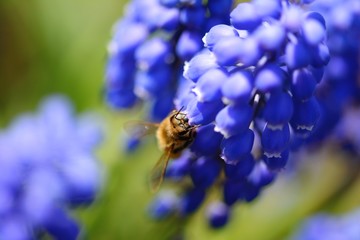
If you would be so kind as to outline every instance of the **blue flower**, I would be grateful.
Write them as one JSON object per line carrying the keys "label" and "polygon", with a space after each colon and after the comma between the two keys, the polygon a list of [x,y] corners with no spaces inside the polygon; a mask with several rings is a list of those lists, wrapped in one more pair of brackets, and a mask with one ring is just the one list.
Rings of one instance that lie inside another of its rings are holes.
{"label": "blue flower", "polygon": [[192,189],[188,189],[180,199],[179,208],[179,212],[182,216],[186,216],[190,214],[195,212],[201,205],[205,198],[206,192],[203,188],[190,188]]}
{"label": "blue flower", "polygon": [[[324,53],[329,52],[331,57],[327,68],[319,70],[315,73],[312,69],[317,83],[321,79],[320,85],[317,88],[316,94],[319,104],[317,111],[321,112],[319,123],[315,129],[314,127],[315,132],[306,143],[321,143],[329,137],[333,135],[336,128],[345,128],[336,126],[343,125],[343,118],[346,118],[348,108],[356,108],[359,103],[360,89],[358,82],[359,76],[359,62],[360,46],[358,42],[360,34],[359,21],[360,23],[359,4],[357,1],[348,0],[344,1],[335,0],[331,1],[327,0],[319,0],[313,2],[310,6],[310,10],[321,12],[321,17],[317,14],[309,14],[308,19],[312,20],[319,20],[321,26],[311,26],[318,28],[326,26],[327,30],[326,35],[326,42],[327,46],[325,49],[322,45],[317,50],[317,61],[323,59],[327,60],[323,56]],[[335,133],[340,141],[339,134]],[[342,141],[347,142],[346,137]],[[311,25],[306,27],[310,29]]]}
{"label": "blue flower", "polygon": [[[190,175],[194,186],[198,188],[202,188],[206,189],[212,185],[215,181],[220,173],[221,169],[221,164],[215,159],[207,157],[202,157],[198,159],[192,164],[191,169]],[[206,171],[202,170],[206,169]]]}
{"label": "blue flower", "polygon": [[[127,72],[129,84],[123,88],[120,84],[115,87],[107,86],[107,93],[113,92],[111,105],[126,108],[132,107],[135,102],[140,99],[151,105],[151,114],[147,118],[161,120],[172,108],[181,109],[188,116],[190,125],[199,125],[195,141],[184,155],[170,163],[166,177],[170,181],[184,181],[189,175],[192,183],[177,194],[180,200],[176,211],[184,217],[196,211],[205,199],[208,189],[212,187],[220,188],[223,194],[218,200],[226,204],[226,208],[216,206],[214,211],[209,213],[210,225],[214,227],[220,227],[226,224],[231,205],[237,202],[250,202],[260,194],[262,189],[272,182],[280,171],[285,168],[291,147],[290,140],[296,136],[303,139],[313,134],[319,120],[321,111],[315,93],[330,58],[326,35],[327,25],[323,16],[315,11],[306,11],[303,6],[306,2],[296,3],[292,1],[270,0],[255,0],[251,2],[241,3],[232,8],[233,1],[221,1],[209,0],[205,5],[202,1],[168,0],[134,1],[122,21],[129,25],[143,26],[148,30],[135,35],[123,36],[136,39],[123,54],[115,55],[110,52],[109,61],[114,57],[120,59],[118,67],[123,70],[111,70],[109,76],[119,75],[119,79]],[[168,20],[153,18],[160,10]],[[131,63],[129,68],[125,70],[125,53]],[[154,104],[166,101],[168,104]],[[114,43],[121,41],[118,37]]]}
{"label": "blue flower", "polygon": [[[302,137],[310,135],[313,131],[319,118],[319,108],[315,95],[315,88],[319,81],[318,71],[313,70],[327,65],[329,55],[326,49],[324,32],[325,28],[324,19],[320,14],[303,10],[297,5],[287,2],[283,4],[278,1],[259,1],[247,3],[241,3],[230,12],[231,25],[217,25],[210,29],[203,39],[206,50],[199,53],[185,65],[184,77],[193,84],[188,84],[186,89],[179,90],[175,102],[178,108],[185,105],[184,112],[188,115],[190,123],[199,124],[215,123],[214,131],[221,133],[224,139],[220,145],[220,155],[227,164],[234,164],[250,153],[263,152],[254,159],[265,162],[272,170],[280,170],[285,166],[290,146],[290,132]],[[293,15],[290,19],[289,12],[298,12],[296,20]],[[260,144],[254,142],[254,136],[261,138]],[[316,29],[318,35],[306,36]],[[218,99],[222,99],[223,107],[218,103]],[[322,34],[317,31],[323,29]],[[191,92],[197,95],[192,97]]]}
{"label": "blue flower", "polygon": [[357,224],[360,218],[360,213],[359,209],[354,209],[353,211],[346,213],[342,215],[333,215],[329,213],[319,213],[315,215],[311,216],[304,220],[301,224],[295,231],[292,235],[290,239],[295,240],[308,240],[333,239],[354,240],[360,238],[360,230]]}
{"label": "blue flower", "polygon": [[229,207],[225,204],[222,202],[216,202],[209,204],[209,206],[207,208],[207,215],[208,221],[210,226],[214,228],[220,228],[224,226],[228,222],[229,218]]}
{"label": "blue flower", "polygon": [[[189,192],[184,192],[184,201],[192,207],[188,214],[202,201],[203,195],[202,188],[221,187],[224,195],[219,200],[230,206],[239,201],[249,202],[255,199],[267,185],[273,182],[279,172],[285,168],[289,155],[292,135],[303,138],[308,137],[316,127],[320,114],[319,105],[315,96],[315,89],[320,80],[322,71],[329,61],[329,53],[326,46],[324,18],[320,14],[307,12],[298,5],[288,2],[259,0],[247,3],[242,3],[229,12],[231,25],[220,24],[212,27],[203,38],[205,48],[185,64],[182,85],[177,92],[175,103],[177,109],[183,108],[191,124],[200,124],[196,140],[190,148],[191,158],[190,176],[193,180],[194,188]],[[316,35],[310,36],[311,31],[320,31]],[[289,12],[297,12],[296,16],[289,16]],[[225,175],[219,175],[218,165]],[[212,223],[215,228],[223,225]],[[206,151],[207,142],[211,146]],[[224,220],[228,214],[222,214]]]}
{"label": "blue flower", "polygon": [[9,127],[0,132],[0,239],[36,239],[37,235],[45,232],[58,239],[76,239],[80,233],[80,227],[76,220],[70,215],[69,207],[81,204],[88,204],[92,202],[100,188],[102,180],[101,167],[95,156],[94,151],[102,140],[101,121],[95,114],[86,114],[77,118],[70,103],[64,96],[53,96],[44,100],[36,114],[24,114],[15,119]]}
{"label": "blue flower", "polygon": [[[129,3],[122,19],[115,25],[113,37],[109,44],[108,61],[105,72],[105,99],[112,108],[119,110],[133,108],[138,102],[145,102],[149,110],[144,117],[152,121],[161,121],[175,107],[172,103],[178,84],[184,62],[189,60],[203,48],[202,37],[206,31],[216,24],[229,22],[228,16],[233,0],[220,1],[209,1],[205,4],[198,0],[173,0],[169,1],[157,0],[144,1],[140,0],[134,0]],[[163,105],[162,111],[155,110],[160,102],[168,102],[171,95],[170,104]]]}
{"label": "blue flower", "polygon": [[179,204],[179,200],[175,193],[170,191],[161,191],[153,201],[149,208],[149,212],[151,217],[159,220],[164,219],[174,213]]}

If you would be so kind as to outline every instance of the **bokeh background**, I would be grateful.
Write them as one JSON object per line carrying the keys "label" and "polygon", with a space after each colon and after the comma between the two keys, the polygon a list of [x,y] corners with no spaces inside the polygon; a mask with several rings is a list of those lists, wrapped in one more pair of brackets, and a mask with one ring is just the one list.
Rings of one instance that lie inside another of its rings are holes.
{"label": "bokeh background", "polygon": [[148,189],[146,181],[149,170],[160,155],[154,138],[149,137],[137,152],[126,154],[121,150],[122,125],[125,121],[139,117],[139,109],[118,113],[108,108],[104,102],[102,92],[104,66],[106,61],[106,45],[110,38],[112,26],[121,15],[126,1],[114,0],[80,0],[76,1],[64,0],[32,0],[28,1],[14,0],[1,0],[0,6],[0,127],[5,128],[15,116],[23,112],[33,111],[45,96],[55,93],[60,93],[69,97],[78,112],[95,109],[105,120],[105,139],[98,153],[106,172],[102,190],[93,206],[74,209],[74,214],[84,225],[84,234],[86,239],[171,239],[183,237],[187,239],[286,239],[305,217],[317,211],[327,211],[337,214],[352,210],[358,205],[360,198],[359,188],[360,179],[353,165],[349,166],[344,159],[350,157],[336,151],[330,146],[326,146],[313,152],[303,152],[299,154],[297,163],[289,164],[289,171],[284,172],[276,182],[265,190],[257,200],[250,204],[238,204],[232,214],[232,221],[222,230],[212,230],[208,227],[202,209],[185,221],[170,219],[154,223],[147,214],[147,208],[153,196]]}

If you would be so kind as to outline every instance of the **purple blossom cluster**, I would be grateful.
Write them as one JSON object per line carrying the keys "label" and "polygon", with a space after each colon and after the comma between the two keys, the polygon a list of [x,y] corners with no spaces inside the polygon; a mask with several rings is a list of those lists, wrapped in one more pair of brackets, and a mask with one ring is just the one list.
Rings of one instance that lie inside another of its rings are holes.
{"label": "purple blossom cluster", "polygon": [[102,136],[99,119],[94,114],[85,114],[78,118],[76,116],[70,102],[62,96],[53,96],[44,100],[36,113],[23,114],[15,119],[8,128],[0,131],[0,239],[37,239],[44,235],[50,235],[55,239],[77,239],[81,230],[79,225],[71,214],[69,208],[91,203],[94,199],[101,185],[101,173],[99,163],[93,153],[101,141]]}
{"label": "purple blossom cluster", "polygon": [[[278,173],[285,168],[291,150],[303,144],[323,140],[331,134],[344,145],[359,153],[360,143],[357,133],[353,131],[359,119],[359,75],[360,3],[356,0],[319,0],[315,1],[255,0],[234,5],[234,1],[168,0],[155,0],[147,1],[133,0],[128,6],[124,16],[115,27],[114,37],[109,45],[109,58],[106,70],[106,97],[109,104],[117,109],[132,108],[139,100],[146,103],[148,120],[161,121],[173,108],[180,109],[188,115],[191,125],[200,125],[195,142],[181,157],[172,161],[168,166],[166,178],[178,182],[192,182],[179,194],[168,193],[159,195],[151,206],[151,214],[157,218],[163,218],[175,212],[184,217],[195,212],[213,187],[221,190],[223,196],[209,206],[207,215],[211,226],[218,227],[225,225],[229,218],[231,206],[236,202],[248,202],[254,200],[265,186],[272,182]],[[137,139],[130,139],[129,148],[136,146]]]}
{"label": "purple blossom cluster", "polygon": [[[324,74],[323,81],[319,86],[316,94],[319,100],[321,111],[321,117],[315,133],[311,138],[312,142],[318,142],[323,140],[332,135],[341,140],[350,143],[348,140],[341,138],[347,134],[343,134],[337,130],[334,134],[334,129],[344,128],[344,122],[349,122],[342,119],[347,117],[349,112],[358,108],[360,101],[360,85],[359,81],[360,51],[360,47],[359,43],[360,37],[360,2],[355,0],[347,0],[343,1],[337,0],[318,0],[309,6],[311,10],[318,11],[324,16],[327,26],[327,43],[331,56],[331,58]],[[348,128],[351,128],[349,124]]]}
{"label": "purple blossom cluster", "polygon": [[[320,115],[320,108],[315,95],[315,89],[322,78],[326,66],[330,58],[329,50],[326,44],[326,24],[321,14],[313,11],[306,11],[301,3],[296,4],[289,1],[271,0],[255,0],[251,2],[241,3],[228,13],[231,24],[219,24],[212,27],[202,38],[205,48],[186,62],[174,102],[176,107],[186,113],[191,125],[199,125],[197,136],[189,151],[169,164],[166,177],[175,181],[185,181],[190,177],[192,185],[185,189],[172,204],[168,204],[167,213],[178,212],[182,216],[186,216],[196,211],[212,188],[219,188],[222,196],[209,207],[207,216],[211,227],[223,227],[228,220],[231,206],[237,202],[251,202],[258,196],[263,188],[272,182],[276,176],[285,166],[289,157],[290,141],[293,136],[305,138],[313,133]],[[155,204],[152,209],[164,209]],[[159,215],[164,216],[166,211],[158,211]],[[164,202],[161,196],[155,203]]]}

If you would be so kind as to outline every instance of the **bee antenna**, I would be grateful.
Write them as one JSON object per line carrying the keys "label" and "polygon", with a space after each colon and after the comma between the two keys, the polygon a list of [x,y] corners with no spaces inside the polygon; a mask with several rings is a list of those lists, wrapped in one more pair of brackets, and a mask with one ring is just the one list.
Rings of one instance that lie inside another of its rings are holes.
{"label": "bee antenna", "polygon": [[202,125],[195,125],[190,128],[191,129],[196,129]]}
{"label": "bee antenna", "polygon": [[177,112],[175,115],[176,120],[178,115],[178,114],[183,110],[184,106],[182,106]]}

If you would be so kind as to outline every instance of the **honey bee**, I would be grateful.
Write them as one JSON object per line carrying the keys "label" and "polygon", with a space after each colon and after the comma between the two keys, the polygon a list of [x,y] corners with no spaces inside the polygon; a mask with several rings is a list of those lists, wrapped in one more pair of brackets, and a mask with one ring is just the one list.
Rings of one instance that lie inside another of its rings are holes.
{"label": "honey bee", "polygon": [[180,156],[183,150],[189,146],[194,141],[196,134],[196,130],[200,125],[190,125],[187,115],[183,112],[181,110],[173,110],[161,123],[152,123],[137,121],[139,122],[128,122],[125,126],[126,131],[138,138],[154,133],[156,134],[156,136],[159,148],[163,153],[153,168],[150,173],[150,186],[152,191],[154,192],[158,190],[163,180],[169,160]]}

